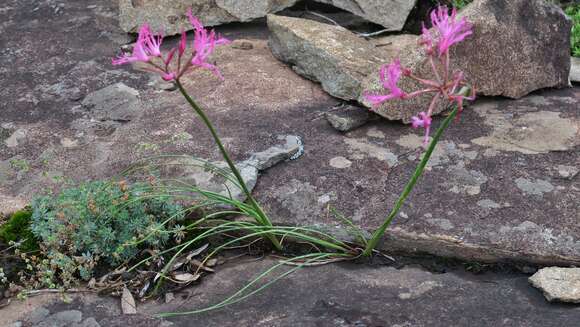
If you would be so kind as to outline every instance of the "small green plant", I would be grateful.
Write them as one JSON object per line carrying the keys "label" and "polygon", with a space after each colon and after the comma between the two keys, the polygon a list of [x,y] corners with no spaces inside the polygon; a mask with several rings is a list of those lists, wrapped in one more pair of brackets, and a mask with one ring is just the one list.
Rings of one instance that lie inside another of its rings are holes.
{"label": "small green plant", "polygon": [[580,4],[572,5],[565,9],[566,14],[571,18],[573,22],[573,26],[571,32],[571,50],[572,56],[580,57]]}
{"label": "small green plant", "polygon": [[[185,218],[185,210],[166,196],[154,186],[143,183],[137,183],[130,185],[124,181],[96,181],[81,184],[77,187],[66,189],[55,197],[47,196],[35,198],[32,204],[31,231],[39,239],[42,253],[45,258],[36,268],[43,273],[42,280],[44,285],[49,286],[62,284],[66,286],[70,285],[79,277],[88,281],[93,275],[94,268],[101,264],[114,266],[134,258],[143,249],[157,250],[163,247],[170,239],[169,228]],[[143,242],[135,242],[140,238]]]}
{"label": "small green plant", "polygon": [[30,170],[30,166],[29,162],[25,159],[11,159],[10,162],[11,166],[19,172],[23,172],[24,173],[29,171]]}
{"label": "small green plant", "polygon": [[28,209],[14,212],[10,217],[7,222],[0,226],[0,240],[6,244],[17,243],[19,244],[19,249],[24,252],[30,252],[39,250],[37,239],[32,233],[30,228],[32,212]]}
{"label": "small green plant", "polygon": [[461,9],[468,5],[471,1],[472,0],[452,0],[451,3],[452,6],[458,9]]}

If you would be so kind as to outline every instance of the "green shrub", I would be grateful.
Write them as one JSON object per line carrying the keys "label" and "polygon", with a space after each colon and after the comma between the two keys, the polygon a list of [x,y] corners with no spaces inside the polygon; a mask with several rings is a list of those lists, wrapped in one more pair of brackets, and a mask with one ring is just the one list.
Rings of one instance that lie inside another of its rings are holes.
{"label": "green shrub", "polygon": [[155,250],[160,249],[169,239],[171,235],[168,231],[175,222],[184,219],[184,212],[181,206],[172,202],[169,196],[146,184],[134,184],[130,186],[126,182],[97,181],[82,184],[77,187],[64,190],[55,197],[47,196],[36,198],[32,204],[32,219],[31,230],[40,241],[43,254],[47,259],[41,267],[37,267],[41,274],[42,284],[54,284],[56,278],[65,285],[71,284],[79,274],[84,281],[92,278],[95,267],[104,264],[114,266],[134,258],[144,248]]}
{"label": "green shrub", "polygon": [[9,244],[13,242],[20,242],[19,249],[23,252],[30,252],[39,250],[37,239],[30,230],[32,212],[28,209],[14,212],[4,224],[0,226],[0,241]]}
{"label": "green shrub", "polygon": [[572,19],[573,23],[571,34],[571,51],[572,55],[576,57],[580,57],[580,4],[576,4],[570,6],[565,9],[566,14]]}

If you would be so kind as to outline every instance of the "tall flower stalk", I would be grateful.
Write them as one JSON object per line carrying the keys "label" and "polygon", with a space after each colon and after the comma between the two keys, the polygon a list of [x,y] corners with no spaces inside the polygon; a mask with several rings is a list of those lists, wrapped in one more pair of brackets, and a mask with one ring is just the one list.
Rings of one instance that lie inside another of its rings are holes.
{"label": "tall flower stalk", "polygon": [[[191,48],[191,53],[187,54],[187,34],[183,32],[178,46],[172,49],[164,55],[161,49],[163,38],[161,34],[153,34],[148,25],[144,24],[140,29],[136,43],[131,54],[125,54],[112,60],[113,65],[119,65],[136,62],[147,63],[146,70],[160,74],[165,81],[173,81],[194,112],[200,117],[208,129],[228,166],[255,213],[254,217],[259,224],[268,227],[272,227],[271,221],[252,195],[241,175],[224,146],[215,128],[203,110],[188,93],[179,79],[187,72],[198,68],[210,70],[215,75],[223,81],[223,77],[216,66],[208,62],[208,58],[214,51],[216,46],[231,43],[226,39],[217,35],[213,30],[209,32],[189,10],[187,14],[194,30],[194,38]],[[276,236],[265,234],[277,250],[281,250],[282,246]]]}
{"label": "tall flower stalk", "polygon": [[[475,88],[466,83],[464,73],[460,71],[450,72],[450,56],[449,51],[452,46],[460,42],[473,33],[473,27],[465,18],[457,19],[457,12],[454,8],[449,16],[448,7],[440,6],[431,13],[432,29],[428,29],[423,25],[420,44],[424,46],[426,55],[432,70],[433,79],[427,79],[417,76],[409,69],[402,66],[400,60],[396,59],[390,64],[382,67],[379,72],[379,76],[384,88],[390,92],[386,94],[375,94],[367,93],[363,96],[372,104],[376,106],[392,99],[407,99],[426,94],[433,94],[432,99],[427,110],[421,112],[411,120],[413,128],[423,128],[425,132],[423,144],[427,148],[420,162],[391,211],[379,228],[375,230],[371,238],[367,243],[363,255],[370,256],[413,189],[424,170],[441,136],[451,123],[463,111],[463,104],[465,100],[475,100]],[[429,143],[433,112],[441,100],[456,106],[437,130]],[[398,82],[403,77],[410,78],[423,85],[423,89],[408,93],[398,88]]]}

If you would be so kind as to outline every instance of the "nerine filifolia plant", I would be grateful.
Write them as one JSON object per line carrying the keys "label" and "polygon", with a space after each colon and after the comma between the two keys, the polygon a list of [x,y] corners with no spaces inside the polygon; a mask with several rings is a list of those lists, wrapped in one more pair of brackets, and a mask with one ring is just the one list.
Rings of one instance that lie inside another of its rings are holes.
{"label": "nerine filifolia plant", "polygon": [[[215,128],[203,110],[188,93],[183,86],[180,79],[185,73],[194,69],[207,69],[214,73],[218,78],[223,79],[219,69],[207,60],[217,46],[230,43],[230,41],[218,35],[213,31],[206,30],[200,21],[189,10],[187,15],[194,29],[194,40],[192,44],[191,53],[187,53],[187,36],[185,32],[182,33],[178,47],[172,49],[166,54],[162,53],[161,48],[163,37],[159,34],[153,34],[148,25],[144,24],[140,29],[137,41],[131,54],[125,54],[111,61],[115,65],[119,65],[136,62],[145,63],[148,70],[160,74],[164,80],[174,82],[183,96],[191,107],[207,127],[227,164],[253,209],[253,216],[260,225],[272,227],[271,221],[251,194],[245,182],[225,148]],[[282,248],[277,238],[272,235],[266,234],[266,236],[278,250]]]}
{"label": "nerine filifolia plant", "polygon": [[[402,66],[400,60],[396,59],[390,64],[382,67],[379,72],[380,79],[389,94],[372,94],[368,93],[364,95],[367,100],[376,106],[392,99],[407,99],[426,94],[433,94],[432,99],[428,108],[412,118],[412,128],[424,128],[425,134],[423,143],[426,149],[421,161],[389,214],[381,226],[373,233],[372,237],[367,243],[363,255],[369,256],[380,240],[412,190],[423,172],[436,145],[444,131],[463,109],[464,100],[475,101],[475,88],[467,84],[464,73],[460,71],[450,72],[450,55],[449,51],[452,46],[462,41],[473,33],[473,26],[464,18],[458,19],[456,9],[451,10],[451,16],[446,6],[440,6],[431,13],[432,28],[428,29],[423,23],[420,45],[424,46],[426,55],[432,69],[433,80],[417,76],[409,69]],[[433,111],[441,100],[456,106],[442,123],[429,143]],[[409,93],[399,88],[398,83],[402,77],[411,78],[425,87]]]}

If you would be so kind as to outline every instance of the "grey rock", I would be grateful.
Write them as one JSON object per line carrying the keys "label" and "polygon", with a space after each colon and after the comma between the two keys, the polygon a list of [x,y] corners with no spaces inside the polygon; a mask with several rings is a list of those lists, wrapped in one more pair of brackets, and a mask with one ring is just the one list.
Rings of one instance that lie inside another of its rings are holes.
{"label": "grey rock", "polygon": [[476,85],[480,94],[491,96],[501,95],[512,98],[520,98],[533,91],[549,87],[569,87],[568,79],[570,65],[569,46],[571,21],[558,6],[542,0],[476,0],[460,13],[475,25],[475,34],[466,41],[461,43],[453,50],[452,57],[456,58],[455,65],[466,73],[468,79]]}
{"label": "grey rock", "polygon": [[148,83],[148,85],[158,90],[167,91],[175,91],[177,88],[176,84],[171,82],[164,81],[160,76],[156,74],[152,74]]}
{"label": "grey rock", "polygon": [[265,170],[269,168],[282,161],[288,160],[294,156],[300,150],[300,146],[299,137],[292,135],[281,137],[278,138],[285,140],[285,144],[280,145],[271,147],[264,151],[255,153],[247,160],[245,162],[255,167],[259,170]]}
{"label": "grey rock", "polygon": [[351,105],[328,112],[325,116],[327,120],[331,125],[335,129],[342,132],[346,132],[354,129],[363,125],[372,120],[376,119],[377,116],[368,111],[367,109],[355,106],[349,106]]}
{"label": "grey rock", "polygon": [[100,327],[100,325],[94,317],[90,317],[79,323],[74,323],[76,324],[71,325],[71,327]]}
{"label": "grey rock", "polygon": [[518,188],[526,194],[531,195],[536,195],[541,196],[546,193],[550,192],[554,190],[554,186],[550,182],[543,180],[539,179],[535,180],[535,181],[523,178],[519,178],[514,181]]}
{"label": "grey rock", "polygon": [[17,321],[12,323],[11,323],[6,326],[7,327],[22,327],[23,325],[21,321]]}
{"label": "grey rock", "polygon": [[[346,263],[342,265],[331,264],[299,270],[265,289],[257,296],[253,296],[237,304],[236,312],[244,312],[236,317],[236,326],[309,326],[340,327],[389,326],[407,327],[446,326],[463,327],[508,326],[528,327],[537,326],[573,326],[580,316],[579,309],[571,306],[555,306],[543,301],[540,294],[532,294],[524,276],[499,276],[492,274],[431,273],[419,268],[404,267],[399,269],[382,265],[374,266]],[[200,305],[207,306],[213,304],[212,300],[223,294],[232,294],[245,285],[255,276],[274,266],[277,261],[266,259],[242,265],[229,265],[220,270],[219,274],[211,274],[196,289]],[[195,325],[211,327],[232,326],[232,312],[217,312],[211,315],[199,315]],[[158,311],[173,312],[184,306],[180,303],[172,303],[163,307]],[[192,326],[191,317],[172,319],[178,326]],[[196,308],[192,304],[187,308]]]}
{"label": "grey rock", "polygon": [[557,167],[558,173],[561,178],[569,179],[570,180],[577,176],[580,171],[579,167],[564,165],[558,165]]}
{"label": "grey rock", "polygon": [[64,311],[58,312],[49,316],[37,324],[36,327],[56,327],[69,326],[75,323],[78,323],[82,321],[82,312],[77,310],[68,310]]}
{"label": "grey rock", "polygon": [[249,40],[239,39],[233,41],[231,47],[234,49],[246,50],[250,50],[254,48],[253,42]]}
{"label": "grey rock", "polygon": [[535,287],[541,290],[548,301],[556,301],[576,303],[580,303],[580,268],[571,268],[549,267],[538,270],[539,271],[529,278],[530,283]]}
{"label": "grey rock", "polygon": [[10,148],[12,148],[17,147],[20,143],[26,139],[27,131],[24,129],[20,128],[15,131],[7,138],[4,141],[5,145]]}
{"label": "grey rock", "polygon": [[[240,201],[245,200],[245,194],[236,184],[221,175],[228,174],[234,178],[227,166],[226,162],[210,162],[187,156],[173,158],[165,164],[162,172],[165,177],[170,177],[185,182],[193,184],[202,189],[219,193]],[[271,147],[264,151],[252,154],[249,159],[236,163],[236,167],[249,190],[252,191],[257,182],[259,172],[267,169],[282,161],[290,159],[294,155],[300,150],[300,145],[297,136],[288,135],[278,138],[285,140],[284,144]]]}
{"label": "grey rock", "polygon": [[43,308],[42,306],[37,308],[31,312],[27,315],[26,321],[32,324],[36,324],[40,322],[46,318],[50,313],[50,311],[44,307]]}
{"label": "grey rock", "polygon": [[527,154],[547,153],[553,151],[570,151],[578,144],[579,140],[576,136],[580,129],[574,119],[561,117],[561,113],[543,110],[515,115],[502,112],[495,107],[484,103],[473,105],[473,109],[484,120],[484,124],[490,127],[491,134],[473,139],[472,142],[479,145],[502,151],[512,151]]}
{"label": "grey rock", "polygon": [[186,16],[187,10],[191,8],[193,15],[199,17],[204,25],[211,26],[232,22],[245,22],[266,16],[267,14],[277,12],[295,4],[298,0],[247,0],[243,1],[235,0],[177,0],[173,1],[159,0],[142,1],[128,0],[119,0],[119,21],[122,31],[135,33],[142,24],[148,23],[154,31],[163,31],[165,35],[171,35],[178,34],[183,29],[187,31],[193,29]]}
{"label": "grey rock", "polygon": [[572,82],[576,82],[580,83],[580,58],[572,57],[571,58],[570,78],[571,83]]}
{"label": "grey rock", "polygon": [[321,83],[324,90],[333,96],[347,100],[358,99],[362,90],[361,84],[365,77],[376,71],[384,59],[383,53],[375,48],[373,44],[347,30],[339,26],[325,24],[305,19],[268,15],[268,26],[271,32],[269,43],[271,50],[275,57],[294,66],[296,72],[305,77]]}
{"label": "grey rock", "polygon": [[365,0],[315,0],[315,1],[332,5],[364,18],[372,22],[383,26],[386,30],[393,31],[398,31],[402,29],[411,11],[414,7],[417,1],[418,0],[387,1]]}
{"label": "grey rock", "polygon": [[138,97],[140,92],[122,83],[117,83],[88,94],[82,102],[83,107],[89,111],[91,118],[102,121],[127,122],[139,116],[142,108]]}

